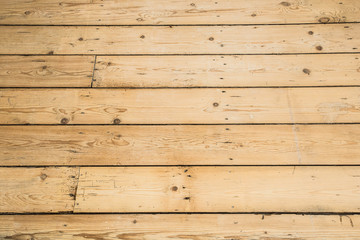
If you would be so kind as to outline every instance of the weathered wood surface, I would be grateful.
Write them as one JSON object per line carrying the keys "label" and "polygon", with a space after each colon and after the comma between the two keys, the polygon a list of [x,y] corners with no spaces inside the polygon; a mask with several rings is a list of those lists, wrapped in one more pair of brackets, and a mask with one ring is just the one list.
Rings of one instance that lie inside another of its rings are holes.
{"label": "weathered wood surface", "polygon": [[360,24],[331,24],[327,25],[317,24],[310,25],[275,25],[253,26],[137,26],[130,27],[126,26],[111,27],[104,26],[0,26],[0,54],[126,54],[237,54],[310,53],[359,52],[360,38]]}
{"label": "weathered wood surface", "polygon": [[92,79],[94,63],[94,57],[88,56],[0,56],[0,87],[90,87]]}
{"label": "weathered wood surface", "polygon": [[120,25],[173,24],[259,24],[288,23],[305,23],[352,22],[359,22],[360,3],[356,0],[329,0],[325,1],[319,0],[302,1],[290,0],[285,1],[275,0],[246,1],[242,0],[191,1],[173,0],[169,1],[163,0],[150,1],[136,0],[79,0],[75,1],[45,0],[30,1],[22,0],[0,2],[0,24],[29,24],[92,25]]}
{"label": "weathered wood surface", "polygon": [[360,54],[347,54],[319,55],[266,55],[204,56],[98,56],[94,76],[94,87],[232,87],[255,86],[323,86],[360,85]]}
{"label": "weathered wood surface", "polygon": [[57,212],[72,211],[74,206],[75,191],[78,179],[79,168],[65,167],[61,168],[0,168],[0,213],[9,212],[16,213],[33,212],[31,213],[42,212]]}
{"label": "weathered wood surface", "polygon": [[1,89],[0,94],[0,124],[7,124],[132,124],[182,124],[195,123],[199,124],[232,123],[323,123],[360,122],[360,88],[353,87],[323,88],[280,88],[210,89],[83,89]]}
{"label": "weathered wood surface", "polygon": [[360,152],[360,130],[359,125],[299,125],[295,126],[285,125],[260,125],[244,126],[240,125],[214,126],[75,126],[0,126],[0,166],[35,166],[58,165],[283,165],[303,165],[337,165],[358,164]]}
{"label": "weathered wood surface", "polygon": [[340,239],[349,240],[355,240],[360,238],[360,215],[267,215],[233,214],[229,215],[217,214],[167,215],[83,215],[34,215],[18,216],[10,215],[0,216],[0,238],[9,239],[31,239],[44,240],[53,239],[64,240],[73,239],[77,240],[100,239],[112,240],[119,239],[170,240],[194,239],[201,240],[238,239],[247,239],[260,240],[265,239],[280,240],[287,239],[318,240],[329,239],[336,240]]}
{"label": "weathered wood surface", "polygon": [[[0,89],[0,151],[0,239],[77,239],[124,239],[163,240],[168,239],[217,240],[352,239],[360,239],[360,149],[360,61],[360,0],[260,0],[256,1],[232,0],[199,1],[163,0],[15,0],[0,2]],[[21,126],[25,124],[42,124],[47,126]],[[262,215],[270,212],[288,214],[276,215]]]}
{"label": "weathered wood surface", "polygon": [[359,183],[360,167],[323,167],[286,167],[136,167],[107,168],[85,167],[81,168],[75,206],[74,211],[78,213],[85,212],[360,212],[360,203],[358,199],[360,188]]}

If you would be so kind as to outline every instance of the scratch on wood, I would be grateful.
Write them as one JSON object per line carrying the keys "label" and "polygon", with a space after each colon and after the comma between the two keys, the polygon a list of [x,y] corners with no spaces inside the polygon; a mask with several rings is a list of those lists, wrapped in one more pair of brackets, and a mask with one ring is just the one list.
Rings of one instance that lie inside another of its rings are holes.
{"label": "scratch on wood", "polygon": [[297,129],[293,113],[291,103],[289,89],[287,91],[287,99],[289,112],[292,124],[292,130],[294,135],[294,139],[297,153],[298,163],[301,164],[302,160],[301,152],[300,150],[299,141],[297,133]]}
{"label": "scratch on wood", "polygon": [[76,181],[74,198],[72,211],[74,214],[74,211],[76,204],[78,193],[78,191],[79,181],[81,168],[79,166],[78,168],[78,173],[76,177],[76,178],[75,182]]}

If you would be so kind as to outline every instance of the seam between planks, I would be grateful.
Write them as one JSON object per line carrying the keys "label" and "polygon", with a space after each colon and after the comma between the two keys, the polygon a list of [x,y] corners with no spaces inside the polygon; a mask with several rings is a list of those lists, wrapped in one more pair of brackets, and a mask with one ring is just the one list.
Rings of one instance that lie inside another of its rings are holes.
{"label": "seam between planks", "polygon": [[35,215],[33,216],[42,215],[215,215],[219,214],[234,215],[250,215],[248,214],[259,215],[267,216],[276,215],[317,215],[321,216],[336,215],[340,216],[355,215],[360,215],[360,212],[82,212],[62,211],[57,212],[25,212],[21,213],[5,212],[0,212],[0,216],[24,215]]}
{"label": "seam between planks", "polygon": [[[355,51],[353,52],[324,52],[320,53],[310,52],[307,53],[303,52],[281,53],[192,53],[188,54],[184,53],[167,53],[155,54],[151,53],[145,54],[138,53],[134,54],[95,54],[100,57],[103,56],[233,56],[256,55],[314,55],[337,54],[359,54],[360,52],[360,51]],[[0,56],[93,56],[95,55],[91,53],[87,54],[18,54],[0,53]]]}
{"label": "seam between planks", "polygon": [[0,165],[0,168],[57,168],[61,167],[78,168],[129,168],[134,168],[155,167],[153,168],[162,167],[179,167],[183,168],[192,167],[359,167],[360,164],[332,164],[328,165],[322,164],[300,164],[302,165],[297,164],[293,164],[277,165],[279,164],[269,165],[260,164],[254,165],[241,165],[237,164],[231,165],[226,165],[222,164],[216,165],[213,164],[209,165],[200,165],[196,164],[192,165],[139,165],[116,165],[110,164],[112,165],[11,165],[13,166],[6,165],[4,166]]}
{"label": "seam between planks", "polygon": [[102,25],[94,24],[0,24],[0,26],[25,26],[23,27],[32,26],[55,27],[57,26],[64,27],[90,27],[145,27],[153,27],[182,26],[186,27],[203,26],[210,26],[208,27],[215,26],[269,26],[304,25],[327,25],[350,24],[359,24],[360,21],[346,21],[344,22],[333,22],[325,23],[317,22],[295,23],[271,23],[237,24],[225,24],[227,23],[221,24],[142,24],[106,24]]}
{"label": "seam between planks", "polygon": [[[269,89],[274,88],[278,89],[279,88],[330,88],[355,88],[360,87],[360,85],[323,85],[321,86],[234,86],[230,87],[226,86],[222,87],[220,86],[208,87],[204,86],[200,87],[94,87],[94,89],[101,90],[113,89],[124,90],[133,89],[137,90],[142,89],[172,89],[176,90],[177,89],[227,89],[225,88],[233,89],[237,89],[258,88]],[[4,89],[29,90],[35,89],[33,90],[42,89],[52,89],[56,90],[63,89],[75,89],[79,90],[84,89],[84,90],[92,88],[90,87],[0,87],[0,90]]]}
{"label": "seam between planks", "polygon": [[[60,124],[0,124],[0,126],[54,126],[200,126],[212,126],[243,125],[265,125],[263,126],[270,125],[293,125],[293,123],[208,123],[210,124],[204,123],[195,124],[191,123],[180,123],[158,124],[148,124],[144,123],[138,124],[101,124],[95,123],[97,124],[88,123],[90,124],[64,124],[58,123]],[[360,124],[360,122],[338,122],[334,123],[295,123],[298,125],[356,125]]]}

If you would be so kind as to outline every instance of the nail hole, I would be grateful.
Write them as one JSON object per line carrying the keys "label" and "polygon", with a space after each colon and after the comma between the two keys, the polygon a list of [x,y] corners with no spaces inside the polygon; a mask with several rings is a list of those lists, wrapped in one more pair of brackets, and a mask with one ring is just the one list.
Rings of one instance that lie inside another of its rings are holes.
{"label": "nail hole", "polygon": [[42,173],[40,177],[43,181],[44,180],[47,178],[47,175],[43,173],[43,175]]}
{"label": "nail hole", "polygon": [[116,124],[120,124],[121,123],[120,119],[116,118],[117,119],[114,119],[113,123]]}
{"label": "nail hole", "polygon": [[310,75],[311,71],[309,69],[305,68],[304,67],[303,71],[305,74]]}
{"label": "nail hole", "polygon": [[70,120],[66,118],[62,118],[61,120],[61,124],[67,124],[69,121]]}

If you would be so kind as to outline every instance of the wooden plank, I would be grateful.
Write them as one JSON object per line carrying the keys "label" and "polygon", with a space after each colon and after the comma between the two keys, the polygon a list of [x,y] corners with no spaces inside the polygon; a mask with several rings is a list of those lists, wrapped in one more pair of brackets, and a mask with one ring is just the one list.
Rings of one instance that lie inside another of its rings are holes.
{"label": "wooden plank", "polygon": [[202,56],[98,56],[94,76],[94,82],[93,86],[98,87],[231,87],[254,86],[328,86],[351,85],[360,85],[359,77],[360,75],[360,58],[359,54],[335,54],[333,55],[266,55]]}
{"label": "wooden plank", "polygon": [[90,87],[91,85],[94,62],[94,57],[86,56],[0,56],[0,87]]}
{"label": "wooden plank", "polygon": [[360,89],[355,87],[326,87],[322,88],[244,88],[216,89],[212,88],[202,89],[193,88],[189,89],[30,89],[1,89],[0,94],[0,124],[123,124],[190,124],[267,123],[323,123],[360,122],[360,104],[359,99]]}
{"label": "wooden plank", "polygon": [[186,2],[179,0],[168,1],[164,0],[149,1],[137,0],[79,0],[75,1],[45,0],[31,2],[24,0],[18,0],[10,2],[0,1],[0,24],[44,24],[73,25],[120,25],[173,24],[261,24],[282,23],[347,22],[359,22],[360,3],[355,0],[329,0],[325,2],[321,0],[298,1],[292,0],[283,1],[273,0],[248,1],[242,0],[227,0]]}
{"label": "wooden plank", "polygon": [[320,165],[337,165],[358,164],[358,157],[360,153],[360,130],[359,125],[297,125],[296,127],[288,125],[258,125],[189,126],[47,126],[0,126],[0,165],[5,166],[85,165],[295,165]]}
{"label": "wooden plank", "polygon": [[32,212],[57,212],[72,211],[74,205],[75,189],[78,178],[78,168],[68,167],[62,168],[0,168],[0,212],[3,213],[11,212],[15,213]]}
{"label": "wooden plank", "polygon": [[332,24],[326,25],[314,24],[312,25],[275,25],[253,26],[153,26],[113,27],[105,26],[101,27],[89,26],[0,26],[0,54],[124,54],[237,54],[310,53],[353,52],[358,52],[360,43],[360,24]]}
{"label": "wooden plank", "polygon": [[309,239],[313,240],[334,239],[354,240],[360,238],[360,215],[354,215],[277,215],[227,214],[208,214],[176,215],[172,214],[160,215],[83,215],[28,215],[22,216],[10,215],[0,216],[0,238],[9,239],[35,239],[40,240],[57,239],[61,240],[73,239],[77,240],[94,239],[132,239],[161,240],[206,239],[210,240],[229,239],[270,239],[274,240],[289,239]]}
{"label": "wooden plank", "polygon": [[74,211],[78,213],[85,212],[360,212],[360,204],[358,200],[360,167],[274,167],[261,167],[132,167],[110,168],[81,168],[75,206]]}

